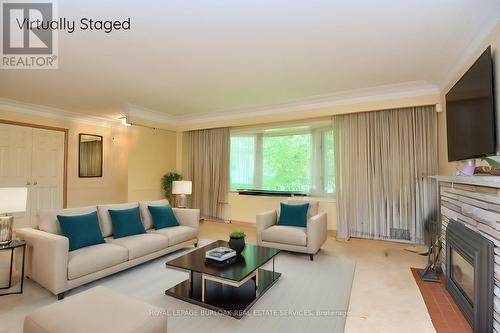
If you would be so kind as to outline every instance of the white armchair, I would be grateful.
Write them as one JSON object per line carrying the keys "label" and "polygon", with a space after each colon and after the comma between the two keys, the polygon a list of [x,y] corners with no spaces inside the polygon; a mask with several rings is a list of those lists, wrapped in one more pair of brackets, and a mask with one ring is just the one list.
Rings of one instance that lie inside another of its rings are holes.
{"label": "white armchair", "polygon": [[[308,212],[307,228],[300,227],[284,226],[277,225],[278,218],[278,214],[277,210],[273,210],[261,213],[256,215],[257,233],[257,244],[261,246],[271,247],[289,251],[309,254],[311,262],[313,259],[314,254],[316,254],[327,239],[327,218],[326,213],[318,213],[319,202],[315,201],[308,201],[310,205]],[[302,201],[294,201],[288,201],[289,204],[300,203],[305,203]]]}

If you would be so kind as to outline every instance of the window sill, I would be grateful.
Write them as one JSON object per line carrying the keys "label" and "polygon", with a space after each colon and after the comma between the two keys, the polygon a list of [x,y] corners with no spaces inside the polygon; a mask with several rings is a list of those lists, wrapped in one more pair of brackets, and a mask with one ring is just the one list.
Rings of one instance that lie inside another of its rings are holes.
{"label": "window sill", "polygon": [[234,190],[230,192],[232,192],[236,193],[240,195],[255,196],[279,197],[300,197],[300,198],[309,196],[305,193],[297,192],[276,191],[256,190]]}
{"label": "window sill", "polygon": [[277,198],[281,197],[286,198],[290,198],[292,201],[295,197],[298,200],[309,200],[313,201],[315,200],[326,203],[337,203],[336,196],[320,196],[304,195],[300,196],[296,195],[292,197],[291,196],[287,196],[283,194],[277,195],[261,194],[241,193],[239,193],[243,191],[234,190],[230,190],[230,193],[237,195],[252,197],[269,198]]}

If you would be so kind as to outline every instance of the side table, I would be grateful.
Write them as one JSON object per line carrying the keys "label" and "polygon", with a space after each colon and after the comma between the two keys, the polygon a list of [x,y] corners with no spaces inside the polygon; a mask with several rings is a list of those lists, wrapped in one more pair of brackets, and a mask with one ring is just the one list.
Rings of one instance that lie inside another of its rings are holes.
{"label": "side table", "polygon": [[[7,257],[9,258],[10,262],[8,266],[8,283],[0,283],[0,296],[15,294],[22,294],[23,290],[24,272],[25,257],[26,247],[26,241],[22,240],[13,240],[9,243],[4,245],[0,245],[0,255],[2,258]],[[21,250],[22,250],[22,260],[21,267],[17,267],[21,269],[21,274],[16,277],[15,266],[16,262],[19,262],[20,258],[18,257]],[[13,287],[17,284],[20,286],[13,291]],[[5,251],[8,255],[4,256]],[[6,272],[0,272],[2,275]]]}

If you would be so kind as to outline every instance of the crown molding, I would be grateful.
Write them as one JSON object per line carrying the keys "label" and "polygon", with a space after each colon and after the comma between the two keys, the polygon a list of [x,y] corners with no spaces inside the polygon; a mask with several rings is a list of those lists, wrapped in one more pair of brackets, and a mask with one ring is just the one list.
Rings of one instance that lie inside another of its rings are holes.
{"label": "crown molding", "polygon": [[150,121],[157,122],[169,125],[179,125],[179,120],[178,118],[167,113],[164,113],[133,104],[127,104],[126,111],[126,115],[130,117],[135,117]]}
{"label": "crown molding", "polygon": [[197,114],[193,114],[177,117],[177,125],[191,125],[215,121],[231,120],[297,112],[341,106],[406,98],[435,95],[441,94],[438,86],[424,81],[412,81],[402,83],[365,88],[340,92],[333,94],[315,96],[283,103],[251,108],[220,111],[213,113]]}
{"label": "crown molding", "polygon": [[0,98],[0,110],[37,116],[74,122],[85,123],[91,125],[102,127],[110,127],[117,126],[121,124],[120,120],[109,117],[98,116],[69,111],[62,109],[50,107],[42,105],[20,102],[15,100]]}
{"label": "crown molding", "polygon": [[[424,81],[413,81],[401,83],[344,91],[332,94],[314,96],[282,103],[249,108],[223,110],[211,113],[191,114],[176,116],[132,104],[126,104],[123,114],[139,124],[141,119],[149,122],[167,126],[169,130],[175,130],[180,126],[186,126],[226,120],[234,120],[281,114],[283,114],[357,104],[401,99],[414,97],[429,96],[440,94],[439,87]],[[84,114],[46,106],[26,103],[0,98],[0,110],[22,113],[76,122],[82,122],[103,127],[121,126],[120,120],[109,117]]]}

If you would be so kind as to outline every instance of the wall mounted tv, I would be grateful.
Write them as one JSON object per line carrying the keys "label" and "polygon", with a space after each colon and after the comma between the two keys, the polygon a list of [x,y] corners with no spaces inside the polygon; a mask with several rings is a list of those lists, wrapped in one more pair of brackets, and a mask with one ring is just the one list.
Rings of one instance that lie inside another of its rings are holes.
{"label": "wall mounted tv", "polygon": [[455,161],[475,158],[496,154],[496,135],[493,78],[493,65],[491,53],[491,47],[488,47],[456,84],[452,87],[446,95],[446,107],[448,154],[448,161]]}

